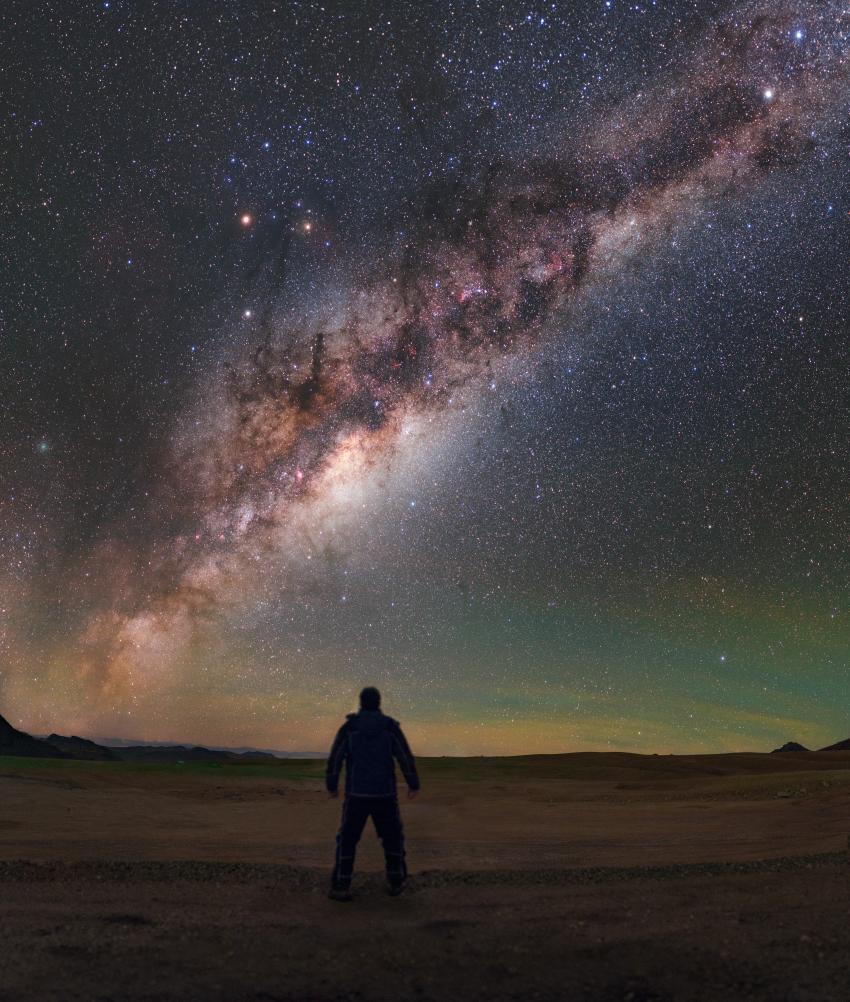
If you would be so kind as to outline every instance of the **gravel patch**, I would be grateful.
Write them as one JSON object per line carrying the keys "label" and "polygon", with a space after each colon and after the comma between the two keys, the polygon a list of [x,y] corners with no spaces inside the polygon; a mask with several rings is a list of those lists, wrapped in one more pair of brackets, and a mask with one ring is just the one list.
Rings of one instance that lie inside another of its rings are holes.
{"label": "gravel patch", "polygon": [[[0,862],[0,882],[55,882],[64,883],[86,881],[165,882],[179,881],[245,884],[255,882],[279,885],[295,890],[312,890],[327,883],[327,870],[278,864],[261,864],[191,861],[116,861],[40,862],[13,860]],[[412,875],[409,884],[411,890],[457,885],[487,886],[498,885],[579,885],[641,880],[673,880],[704,876],[722,877],[731,875],[799,871],[850,863],[850,852],[833,852],[750,861],[635,867],[603,867],[560,869],[426,870]],[[363,888],[383,884],[383,876],[376,874],[360,874],[356,880]]]}

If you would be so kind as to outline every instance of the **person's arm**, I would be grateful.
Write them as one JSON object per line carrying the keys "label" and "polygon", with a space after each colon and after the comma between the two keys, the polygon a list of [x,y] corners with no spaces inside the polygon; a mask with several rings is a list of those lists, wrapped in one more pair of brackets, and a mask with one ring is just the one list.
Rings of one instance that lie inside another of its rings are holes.
{"label": "person's arm", "polygon": [[400,725],[396,723],[392,730],[392,752],[398,762],[409,790],[409,794],[414,794],[420,790],[420,783],[415,764],[415,760]]}
{"label": "person's arm", "polygon": [[347,724],[344,724],[338,731],[327,760],[325,780],[327,791],[332,796],[337,795],[340,772],[347,752]]}

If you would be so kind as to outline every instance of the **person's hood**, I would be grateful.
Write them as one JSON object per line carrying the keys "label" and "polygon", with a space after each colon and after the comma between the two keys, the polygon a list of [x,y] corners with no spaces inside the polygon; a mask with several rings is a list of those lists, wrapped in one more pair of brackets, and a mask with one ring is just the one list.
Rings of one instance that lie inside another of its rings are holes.
{"label": "person's hood", "polygon": [[354,728],[359,731],[368,734],[374,734],[386,729],[393,723],[393,719],[386,715],[380,710],[365,710],[361,709],[359,712],[347,714],[347,719]]}

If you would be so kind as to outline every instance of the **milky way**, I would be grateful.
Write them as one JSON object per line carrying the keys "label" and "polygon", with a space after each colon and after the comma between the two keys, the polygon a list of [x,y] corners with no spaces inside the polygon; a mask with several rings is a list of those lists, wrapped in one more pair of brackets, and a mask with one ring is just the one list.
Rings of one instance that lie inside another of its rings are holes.
{"label": "milky way", "polygon": [[58,643],[67,676],[98,706],[121,712],[141,693],[178,689],[185,661],[203,656],[213,636],[274,589],[288,602],[309,602],[320,572],[309,561],[321,558],[315,534],[352,524],[352,499],[374,484],[378,495],[411,464],[424,461],[440,436],[463,439],[467,410],[497,385],[534,385],[545,362],[568,345],[581,356],[586,329],[572,320],[589,299],[601,302],[624,276],[647,268],[715,206],[742,205],[776,177],[791,176],[823,155],[821,135],[845,109],[848,95],[846,39],[850,21],[838,3],[736,5],[697,29],[684,21],[676,37],[678,50],[665,66],[590,119],[560,133],[546,154],[507,152],[458,176],[421,181],[400,200],[397,211],[404,224],[355,243],[335,289],[318,289],[328,302],[310,305],[301,323],[266,309],[239,344],[197,380],[191,396],[145,457],[144,533],[119,515],[77,559],[74,573],[84,584],[83,621]]}

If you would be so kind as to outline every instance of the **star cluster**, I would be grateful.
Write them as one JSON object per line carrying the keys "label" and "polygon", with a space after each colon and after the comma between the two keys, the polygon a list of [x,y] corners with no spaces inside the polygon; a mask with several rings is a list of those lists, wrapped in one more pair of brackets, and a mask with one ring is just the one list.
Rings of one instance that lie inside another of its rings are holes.
{"label": "star cluster", "polygon": [[814,744],[847,727],[839,709],[848,667],[846,284],[850,199],[846,181],[849,15],[838,2],[500,3],[178,5],[111,2],[9,7],[16,65],[9,67],[4,170],[9,224],[1,241],[6,438],[0,453],[0,699],[27,726],[137,736],[319,748],[359,685],[376,681],[425,751],[509,753],[597,747],[668,750],[760,747],[788,736]]}

